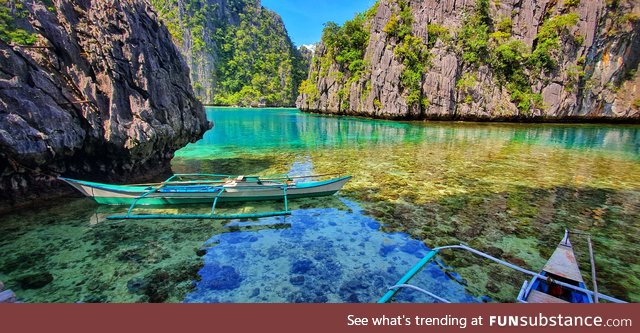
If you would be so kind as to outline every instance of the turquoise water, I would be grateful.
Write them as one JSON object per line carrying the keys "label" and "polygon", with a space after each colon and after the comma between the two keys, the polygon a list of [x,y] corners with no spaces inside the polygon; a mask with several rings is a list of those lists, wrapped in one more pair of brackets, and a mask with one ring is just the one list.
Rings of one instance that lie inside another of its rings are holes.
{"label": "turquoise water", "polygon": [[[179,151],[173,163],[174,171],[187,173],[206,170],[234,174],[312,174],[341,173],[354,176],[339,195],[359,206],[363,216],[382,223],[382,231],[406,233],[430,247],[464,242],[482,250],[534,270],[540,269],[559,241],[565,228],[592,233],[597,246],[599,279],[608,281],[600,289],[625,299],[639,300],[640,282],[637,277],[640,272],[640,265],[636,259],[627,260],[620,255],[619,248],[640,255],[636,244],[640,239],[637,216],[640,211],[640,127],[620,125],[568,124],[506,124],[450,122],[398,122],[307,114],[291,109],[210,109],[207,115],[216,125],[202,140]],[[456,301],[482,297],[502,301],[513,301],[525,277],[465,254],[444,253],[441,271],[466,290],[466,295],[451,296]],[[287,282],[290,267],[282,262],[278,274],[273,275],[282,288],[263,287],[261,282],[242,284],[241,292],[202,292],[200,288],[187,299],[249,302],[256,289],[261,293],[257,300],[294,301],[283,294],[295,289],[298,296],[304,288]],[[227,260],[239,275],[261,275],[269,266],[255,273],[246,267],[256,266],[224,254],[225,244],[223,237],[206,258],[202,274],[205,281],[210,257],[212,267],[220,267]],[[369,250],[366,260],[379,270],[368,270],[365,276],[385,276],[386,258]],[[240,242],[240,247],[248,249],[249,260],[261,261],[262,242]],[[589,271],[585,240],[576,239],[577,254],[585,273]],[[319,267],[309,254],[291,245],[283,245],[295,256],[306,258]],[[321,213],[306,223],[324,226],[329,213]],[[411,265],[409,259],[399,259],[398,272],[405,272]],[[337,252],[338,262],[354,262],[348,253]],[[351,274],[345,268],[344,275],[331,281],[346,281]],[[349,224],[352,215],[344,215],[339,223]],[[280,241],[285,237],[277,233],[266,238]],[[359,298],[371,300],[378,296],[379,291]],[[317,285],[323,276],[304,284]],[[340,296],[327,296],[329,301],[340,301]],[[435,290],[457,290],[449,285]],[[278,290],[266,295],[263,288]],[[330,235],[336,228],[330,226],[326,230]],[[434,287],[433,283],[423,280],[422,284]],[[309,294],[303,300],[315,300]]]}
{"label": "turquoise water", "polygon": [[375,145],[396,145],[405,143],[444,142],[458,141],[471,142],[495,139],[513,142],[577,149],[596,150],[627,154],[637,158],[640,151],[640,132],[637,126],[615,126],[586,124],[582,125],[473,123],[455,122],[445,122],[433,123],[383,121],[349,117],[333,117],[321,115],[300,113],[297,109],[261,109],[207,108],[208,118],[215,122],[213,130],[207,132],[198,143],[187,146],[176,153],[176,158],[197,158],[210,159],[216,157],[233,157],[242,152],[272,152],[276,149],[281,151],[303,153],[307,151],[345,147],[363,147]]}
{"label": "turquoise water", "polygon": [[[301,175],[342,173],[354,176],[338,195],[326,198],[291,200],[292,216],[251,220],[215,221],[195,220],[173,221],[105,221],[107,215],[123,212],[123,208],[100,207],[88,199],[77,198],[48,202],[35,209],[0,217],[0,279],[26,302],[374,302],[432,247],[464,243],[533,270],[540,270],[567,228],[592,234],[597,258],[599,290],[633,302],[640,301],[640,158],[640,127],[619,125],[554,125],[441,122],[396,122],[305,114],[293,109],[253,109],[207,108],[208,118],[216,123],[202,140],[177,152],[172,164],[174,173],[281,174]],[[526,277],[461,252],[444,252],[412,282],[456,302],[513,301]],[[282,202],[225,205],[218,212],[228,213],[281,210]],[[575,251],[588,284],[590,267],[584,239],[574,239]],[[206,212],[210,206],[164,207],[164,213]],[[412,292],[402,292],[397,301],[427,302],[432,300]]]}

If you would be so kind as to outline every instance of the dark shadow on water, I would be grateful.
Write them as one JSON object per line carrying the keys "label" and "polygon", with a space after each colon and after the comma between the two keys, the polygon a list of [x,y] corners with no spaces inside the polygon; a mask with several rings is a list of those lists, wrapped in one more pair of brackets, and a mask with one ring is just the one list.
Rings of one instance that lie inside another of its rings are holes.
{"label": "dark shadow on water", "polygon": [[[433,247],[464,243],[495,256],[534,271],[540,270],[561,239],[565,228],[592,234],[596,255],[599,290],[614,297],[634,302],[640,301],[640,286],[634,276],[638,276],[640,272],[629,270],[639,267],[640,249],[637,245],[640,241],[640,195],[634,190],[624,191],[587,187],[553,187],[548,189],[514,186],[509,192],[493,193],[477,189],[464,194],[446,196],[434,201],[420,204],[407,204],[411,199],[380,201],[371,201],[365,205],[365,214],[372,216],[385,224],[383,228],[386,232],[405,232]],[[441,252],[440,257],[447,273],[455,273],[467,286],[468,292],[474,295],[486,295],[498,301],[509,302],[514,300],[522,283],[528,277],[458,250]],[[586,240],[578,238],[572,240],[586,284],[591,287],[590,265]],[[373,188],[360,190],[352,190],[349,195],[370,200]]]}

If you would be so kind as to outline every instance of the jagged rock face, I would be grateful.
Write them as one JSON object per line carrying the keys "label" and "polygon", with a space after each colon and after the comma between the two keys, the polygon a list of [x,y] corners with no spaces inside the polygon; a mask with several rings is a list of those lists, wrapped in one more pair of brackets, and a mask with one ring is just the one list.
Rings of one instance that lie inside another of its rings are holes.
{"label": "jagged rock face", "polygon": [[298,84],[307,76],[308,66],[289,38],[283,22],[279,15],[263,7],[260,0],[150,0],[160,17],[170,29],[174,42],[184,56],[190,69],[195,93],[202,102],[209,105],[276,106],[292,106],[295,102]]}
{"label": "jagged rock face", "polygon": [[58,175],[123,182],[134,179],[150,178],[166,171],[175,150],[200,137],[210,127],[202,106],[195,97],[191,87],[188,68],[174,45],[166,28],[159,23],[155,14],[145,0],[93,1],[53,0],[53,10],[38,2],[24,1],[28,22],[39,38],[35,45],[27,47],[0,42],[0,190],[3,206],[62,186],[53,178]]}
{"label": "jagged rock face", "polygon": [[[162,20],[168,20],[175,28],[173,40],[183,55],[190,70],[192,82],[197,83],[196,95],[206,103],[212,103],[214,96],[214,91],[217,79],[215,74],[219,61],[217,54],[218,48],[215,38],[216,31],[226,25],[240,23],[239,12],[243,7],[230,6],[228,0],[205,0],[199,1],[177,0],[170,1],[156,0],[150,0]],[[206,17],[196,25],[190,24],[192,12],[195,8],[206,12]],[[194,46],[199,43],[207,47]],[[198,31],[198,38],[194,29]],[[200,41],[195,40],[200,37]],[[202,9],[206,6],[206,10]]]}
{"label": "jagged rock face", "polygon": [[[600,0],[565,1],[561,0],[518,0],[488,1],[491,20],[490,33],[498,30],[497,25],[506,18],[511,21],[510,39],[522,42],[530,52],[535,49],[543,26],[551,18],[571,13],[577,14],[579,20],[560,34],[560,46],[553,54],[555,65],[553,69],[540,71],[524,70],[531,87],[531,96],[539,96],[542,102],[529,108],[519,105],[518,98],[501,77],[488,57],[473,65],[465,61],[460,34],[466,18],[473,14],[478,1],[429,0],[425,1],[411,0],[405,1],[412,13],[411,34],[420,38],[430,57],[420,80],[420,96],[426,102],[418,105],[407,102],[409,91],[402,84],[402,76],[406,66],[395,50],[402,41],[385,31],[390,19],[400,11],[399,0],[381,0],[366,24],[370,37],[364,56],[366,71],[356,80],[349,80],[349,72],[335,60],[328,65],[319,60],[313,62],[307,84],[312,87],[298,97],[297,106],[304,110],[316,112],[362,115],[387,118],[543,120],[580,119],[626,119],[636,121],[640,118],[640,78],[637,69],[640,58],[640,9],[635,0],[604,1]],[[447,41],[429,32],[428,25],[439,25],[451,36]],[[321,59],[328,54],[326,45],[320,44],[315,59]],[[474,77],[465,85],[459,84],[464,77]],[[497,43],[491,37],[488,44]]]}

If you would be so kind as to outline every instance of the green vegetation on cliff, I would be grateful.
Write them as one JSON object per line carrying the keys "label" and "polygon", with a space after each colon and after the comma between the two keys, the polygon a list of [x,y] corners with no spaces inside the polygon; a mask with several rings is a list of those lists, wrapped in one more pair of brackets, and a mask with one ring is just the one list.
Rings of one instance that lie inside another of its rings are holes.
{"label": "green vegetation on cliff", "polygon": [[260,6],[260,1],[254,0],[150,0],[172,35],[175,42],[186,57],[192,71],[192,79],[195,92],[206,104],[256,106],[260,105],[277,106],[289,106],[294,104],[298,87],[303,79],[307,76],[308,67],[299,50],[295,48],[288,36],[283,23],[278,15]]}
{"label": "green vegetation on cliff", "polygon": [[355,77],[364,69],[364,52],[368,44],[369,34],[364,25],[365,21],[365,14],[359,14],[352,20],[347,22],[341,27],[333,22],[326,23],[324,31],[323,38],[329,54],[333,57],[342,68],[345,69]]}
{"label": "green vegetation on cliff", "polygon": [[[349,108],[350,94],[354,83],[361,86],[362,99],[366,98],[372,88],[369,76],[371,65],[365,57],[365,53],[369,43],[371,29],[370,24],[378,9],[379,1],[374,6],[364,13],[357,14],[353,20],[347,21],[342,27],[330,21],[325,26],[322,38],[322,45],[326,48],[318,57],[314,58],[314,68],[319,69],[311,72],[308,80],[304,81],[300,88],[300,93],[307,96],[307,102],[314,102],[318,97],[318,89],[315,83],[320,76],[331,76],[343,85],[338,94],[340,108],[344,110]],[[414,21],[413,13],[407,1],[401,0],[396,0],[396,6],[383,30],[394,46],[393,51],[394,56],[404,65],[400,77],[400,83],[406,97],[407,104],[420,112],[428,106],[428,100],[422,95],[421,86],[423,79],[423,75],[429,63],[429,53],[423,39],[413,33],[412,25]],[[374,106],[380,107],[380,99],[374,99]],[[446,38],[444,31],[440,37]],[[330,68],[335,70],[329,73]]]}
{"label": "green vegetation on cliff", "polygon": [[240,20],[239,26],[228,25],[216,37],[219,47],[220,66],[216,68],[219,81],[214,99],[214,104],[223,105],[248,105],[263,104],[275,106],[294,105],[297,94],[297,88],[308,72],[304,61],[299,51],[294,48],[279,17],[274,13],[263,8],[247,6],[244,12],[239,14]]}
{"label": "green vegetation on cliff", "polygon": [[9,44],[30,45],[36,42],[36,35],[18,26],[17,21],[26,17],[27,13],[20,1],[12,0],[0,0],[0,39]]}
{"label": "green vegetation on cliff", "polygon": [[[341,101],[341,108],[346,110],[349,106],[349,85],[359,80],[363,77],[368,65],[364,57],[365,51],[368,45],[369,39],[369,27],[366,22],[375,11],[369,10],[368,12],[357,14],[353,20],[346,21],[342,27],[333,22],[326,23],[323,31],[322,40],[322,45],[326,48],[324,53],[319,57],[314,57],[312,61],[316,64],[320,64],[320,72],[314,71],[310,73],[309,79],[303,81],[299,88],[299,92],[308,96],[309,100],[314,101],[319,96],[318,89],[315,82],[319,76],[331,75],[345,87],[338,94]],[[330,73],[328,71],[332,64],[336,65],[338,71]]]}
{"label": "green vegetation on cliff", "polygon": [[560,40],[560,36],[568,31],[567,29],[576,25],[579,19],[578,15],[574,13],[570,13],[553,17],[545,21],[539,30],[534,45],[534,49],[529,58],[528,63],[532,69],[552,71],[557,65],[555,58],[556,58],[561,49]]}
{"label": "green vegetation on cliff", "polygon": [[462,60],[469,64],[477,66],[484,62],[488,55],[489,27],[491,24],[491,19],[489,13],[488,0],[478,0],[475,11],[464,20],[463,25],[458,34],[458,40],[462,53]]}
{"label": "green vegetation on cliff", "polygon": [[541,95],[532,91],[532,85],[530,78],[532,72],[553,71],[557,65],[556,60],[561,49],[560,41],[561,35],[578,22],[578,16],[574,12],[550,17],[544,21],[535,39],[533,51],[523,42],[512,37],[512,20],[506,16],[494,21],[489,12],[489,0],[478,0],[473,13],[464,22],[458,36],[459,48],[463,62],[469,69],[485,65],[493,69],[496,74],[498,83],[505,86],[511,95],[511,100],[524,115],[530,114],[532,108],[539,109],[544,108]]}
{"label": "green vegetation on cliff", "polygon": [[396,39],[397,43],[394,49],[394,55],[401,61],[404,66],[401,76],[401,84],[407,96],[406,98],[407,104],[411,107],[422,111],[428,107],[428,100],[423,96],[421,88],[423,80],[423,76],[427,68],[429,60],[429,52],[422,38],[414,35],[412,30],[412,26],[414,19],[411,8],[405,0],[396,0],[399,10],[398,15],[394,12],[383,30],[388,34],[388,38]]}
{"label": "green vegetation on cliff", "polygon": [[[331,23],[327,24],[319,51],[313,60],[309,77],[300,88],[300,107],[329,112],[347,112],[387,117],[460,116],[457,112],[492,117],[527,117],[544,115],[548,109],[559,116],[559,107],[569,108],[557,101],[574,94],[573,102],[578,103],[593,71],[588,64],[599,57],[585,49],[587,36],[578,14],[585,8],[580,1],[567,1],[549,8],[539,18],[527,11],[526,16],[539,20],[536,25],[523,32],[523,16],[515,14],[517,5],[500,5],[490,0],[478,0],[457,4],[455,13],[431,13],[417,0],[382,0],[364,14],[360,14],[341,27]],[[634,38],[630,33],[640,20],[630,12],[630,5],[625,4],[615,19],[611,16],[608,30],[625,31],[627,40]],[[631,71],[634,67],[632,58],[624,70]],[[354,34],[356,42],[344,34],[350,31]],[[471,106],[458,108],[457,103]],[[610,4],[607,13],[614,11]],[[608,56],[603,56],[603,61],[608,61]],[[507,12],[504,7],[513,7]],[[569,94],[560,93],[560,88]]]}

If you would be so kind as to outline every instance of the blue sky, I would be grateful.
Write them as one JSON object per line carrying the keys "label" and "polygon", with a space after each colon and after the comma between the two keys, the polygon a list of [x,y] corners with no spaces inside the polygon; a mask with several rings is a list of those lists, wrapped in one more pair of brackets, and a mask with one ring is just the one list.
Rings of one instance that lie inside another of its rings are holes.
{"label": "blue sky", "polygon": [[341,25],[347,20],[352,19],[356,13],[362,12],[374,5],[376,0],[285,0],[262,0],[263,6],[276,12],[282,17],[288,32],[293,42],[298,46],[319,42],[322,34],[323,24],[329,21],[335,22]]}

